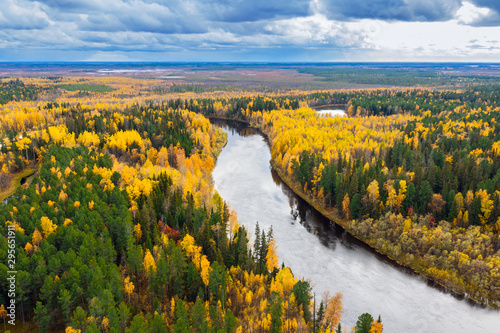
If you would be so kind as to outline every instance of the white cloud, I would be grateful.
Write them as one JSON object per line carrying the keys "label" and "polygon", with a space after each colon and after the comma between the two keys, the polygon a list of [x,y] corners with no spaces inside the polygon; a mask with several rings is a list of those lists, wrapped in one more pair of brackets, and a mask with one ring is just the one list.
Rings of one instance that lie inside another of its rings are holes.
{"label": "white cloud", "polygon": [[497,61],[500,50],[500,27],[474,27],[462,25],[455,20],[444,22],[423,23],[413,22],[401,22],[389,24],[382,27],[380,33],[372,38],[373,50],[379,50],[378,54],[372,53],[376,60],[405,61],[421,60],[426,61],[482,61],[486,60]]}
{"label": "white cloud", "polygon": [[307,17],[299,17],[290,19],[274,21],[266,25],[263,30],[272,35],[277,35],[284,42],[296,45],[303,44],[326,43],[334,41],[340,37],[342,28],[342,23],[330,20],[328,20],[324,15],[317,14]]}
{"label": "white cloud", "polygon": [[35,3],[23,0],[16,1],[12,0],[3,0],[0,9],[0,28],[5,29],[39,29],[47,27],[53,23],[48,16],[40,4],[36,2]]}
{"label": "white cloud", "polygon": [[133,61],[138,60],[128,56],[128,55],[121,52],[108,52],[98,51],[86,59],[85,60],[90,62],[95,61],[99,62],[102,61]]}
{"label": "white cloud", "polygon": [[464,1],[458,11],[457,11],[455,16],[459,23],[462,23],[467,25],[474,24],[479,22],[490,15],[492,11],[488,8],[484,7],[480,8],[471,3],[467,1]]}

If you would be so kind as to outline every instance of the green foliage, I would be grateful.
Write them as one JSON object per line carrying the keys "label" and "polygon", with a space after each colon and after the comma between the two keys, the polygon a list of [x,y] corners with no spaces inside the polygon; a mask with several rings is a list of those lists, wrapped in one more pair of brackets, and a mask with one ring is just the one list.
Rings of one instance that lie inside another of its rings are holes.
{"label": "green foliage", "polygon": [[41,88],[31,84],[26,86],[22,80],[18,79],[0,83],[0,105],[5,104],[11,101],[32,100],[36,98],[41,91]]}
{"label": "green foliage", "polygon": [[373,321],[373,317],[368,313],[363,313],[363,314],[359,316],[357,322],[356,321],[355,332],[358,333],[369,333]]}
{"label": "green foliage", "polygon": [[146,319],[141,314],[137,314],[133,319],[130,325],[131,326],[124,331],[127,333],[139,333],[148,332],[148,327]]}
{"label": "green foliage", "polygon": [[101,93],[114,91],[114,89],[110,87],[105,85],[95,84],[57,84],[59,85],[54,85],[54,88],[65,89],[63,90],[71,91],[92,92],[96,92]]}
{"label": "green foliage", "polygon": [[315,67],[311,68],[304,68],[297,70],[301,73],[312,74],[321,78],[321,80],[332,82],[338,82],[358,84],[396,86],[436,86],[460,84],[462,81],[473,79],[483,83],[498,82],[498,78],[493,76],[473,75],[468,75],[438,71],[432,68],[424,69],[392,68],[342,68]]}
{"label": "green foliage", "polygon": [[282,297],[277,293],[273,292],[271,296],[271,303],[269,307],[269,312],[271,316],[271,323],[270,332],[273,333],[280,333],[282,328],[282,322],[281,317],[283,313],[283,309],[282,305],[283,301]]}
{"label": "green foliage", "polygon": [[[308,281],[300,280],[293,286],[292,291],[294,293],[298,306],[301,306],[304,313],[304,318],[306,322],[310,322],[311,318],[310,303],[312,299],[312,289]],[[318,316],[319,319],[319,313]]]}
{"label": "green foliage", "polygon": [[47,307],[42,304],[43,303],[37,301],[35,311],[34,309],[35,316],[34,318],[38,324],[39,329],[41,333],[44,333],[48,331],[49,325],[51,320],[51,316],[49,314],[48,316],[48,311]]}

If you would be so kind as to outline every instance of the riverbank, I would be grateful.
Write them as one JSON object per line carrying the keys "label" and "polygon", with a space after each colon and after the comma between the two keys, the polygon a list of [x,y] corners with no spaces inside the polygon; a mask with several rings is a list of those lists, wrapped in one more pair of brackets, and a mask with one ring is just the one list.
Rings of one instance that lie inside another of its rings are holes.
{"label": "riverbank", "polygon": [[28,168],[26,169],[13,175],[10,185],[5,189],[1,191],[0,192],[0,202],[2,202],[6,199],[14,194],[19,186],[23,185],[22,181],[23,179],[27,179],[33,175],[37,171],[34,169]]}
{"label": "riverbank", "polygon": [[[350,328],[354,325],[360,313],[367,312],[376,316],[381,315],[384,322],[384,332],[411,332],[418,328],[424,332],[496,332],[500,324],[498,311],[460,297],[372,249],[369,245],[353,236],[339,225],[332,222],[289,188],[270,164],[271,152],[265,139],[261,132],[238,122],[212,121],[228,133],[228,143],[219,158],[213,172],[214,187],[230,208],[236,212],[241,225],[251,231],[255,229],[258,220],[260,229],[269,230],[272,226],[279,263],[285,263],[293,272],[294,276],[309,279],[317,298],[325,292],[342,293],[344,311],[342,322]],[[250,232],[250,243],[254,235]]]}
{"label": "riverbank", "polygon": [[415,273],[444,288],[459,297],[466,297],[470,300],[478,304],[488,306],[494,309],[500,309],[500,302],[492,300],[486,300],[482,301],[469,295],[466,289],[460,290],[439,281],[435,277],[428,273],[429,268],[422,264],[422,259],[413,256],[412,260],[408,259],[409,254],[403,253],[396,257],[393,254],[378,247],[376,240],[360,236],[351,226],[350,221],[339,218],[333,209],[326,209],[319,204],[316,199],[312,199],[281,170],[277,166],[275,162],[271,159],[270,163],[281,179],[294,193],[300,197],[310,205],[317,211],[341,227],[352,236],[366,244],[378,253],[385,256],[393,262],[401,266],[409,269]]}
{"label": "riverbank", "polygon": [[[459,289],[449,285],[440,281],[428,271],[435,267],[428,267],[423,264],[423,258],[417,257],[403,252],[398,256],[377,246],[377,240],[359,235],[351,225],[351,221],[340,218],[333,209],[326,209],[316,200],[311,198],[298,186],[276,165],[275,161],[271,159],[270,163],[281,179],[285,183],[300,197],[324,216],[339,225],[351,235],[369,246],[378,253],[383,255],[399,265],[407,268],[460,297],[466,297],[475,303],[488,306],[494,309],[500,309],[500,302],[495,300],[489,299],[480,300],[471,296],[470,292],[467,288]],[[269,140],[266,134],[266,140]]]}
{"label": "riverbank", "polygon": [[[340,218],[333,208],[330,209],[324,208],[322,204],[303,191],[286,173],[281,170],[271,158],[271,164],[283,182],[287,184],[294,193],[312,206],[315,210],[341,227],[351,235],[391,261],[400,266],[410,270],[419,275],[425,278],[430,282],[445,289],[453,294],[458,298],[467,298],[476,304],[488,306],[495,309],[499,309],[500,305],[498,301],[484,298],[478,299],[471,296],[472,290],[468,285],[457,283],[461,276],[455,274],[449,279],[449,283],[438,276],[433,276],[433,272],[439,272],[440,268],[433,266],[425,265],[424,258],[403,252],[395,253],[397,251],[392,251],[396,244],[389,243],[388,246],[382,247],[378,244],[377,239],[370,238],[358,233],[353,221],[351,221]],[[258,130],[265,138],[268,145],[271,145],[269,138],[261,129],[259,124],[254,124],[238,119],[219,117],[212,117],[214,118],[221,119],[243,123]]]}

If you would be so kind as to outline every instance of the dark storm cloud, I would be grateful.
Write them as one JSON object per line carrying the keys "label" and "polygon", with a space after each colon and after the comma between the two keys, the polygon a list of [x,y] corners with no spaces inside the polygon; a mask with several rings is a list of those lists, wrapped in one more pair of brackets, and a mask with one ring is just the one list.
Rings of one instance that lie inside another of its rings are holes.
{"label": "dark storm cloud", "polygon": [[132,0],[133,1],[113,0],[102,1],[92,0],[86,1],[64,0],[42,0],[48,9],[49,14],[61,20],[69,20],[76,23],[80,31],[105,31],[109,32],[124,31],[150,32],[167,34],[176,33],[193,33],[206,31],[206,26],[203,17],[189,8],[189,3],[182,1],[170,1],[166,3],[160,3],[148,1]]}
{"label": "dark storm cloud", "polygon": [[445,21],[452,18],[460,6],[462,1],[458,0],[418,0],[414,1],[408,0],[373,0],[369,1],[359,0],[324,0],[320,2],[319,7],[324,9],[324,14],[333,19],[341,20],[364,19],[399,20],[400,21]]}
{"label": "dark storm cloud", "polygon": [[[113,17],[119,29],[123,23],[131,24],[130,29],[136,28],[145,31],[171,33],[187,32],[188,33],[201,31],[202,23],[206,26],[219,22],[233,23],[238,22],[249,22],[281,18],[304,16],[310,14],[309,1],[301,0],[282,0],[278,1],[260,0],[253,1],[239,0],[206,1],[202,0],[187,1],[179,0],[156,1],[146,0],[109,0],[105,1],[97,0],[39,0],[54,13],[82,14],[89,17],[88,22],[93,23],[104,15],[108,18]],[[95,30],[88,25],[84,25],[84,29]],[[97,26],[106,26],[106,24],[98,23]],[[167,26],[173,25],[174,29]]]}
{"label": "dark storm cloud", "polygon": [[226,22],[248,22],[273,19],[278,19],[307,16],[311,13],[310,8],[310,2],[302,0],[280,0],[276,1],[268,0],[257,0],[253,1],[243,0],[223,0],[221,1],[200,1],[197,5],[203,8],[208,18],[211,20]]}
{"label": "dark storm cloud", "polygon": [[492,9],[493,9],[498,12],[500,12],[500,1],[496,0],[472,0],[470,1],[479,7],[486,7]]}

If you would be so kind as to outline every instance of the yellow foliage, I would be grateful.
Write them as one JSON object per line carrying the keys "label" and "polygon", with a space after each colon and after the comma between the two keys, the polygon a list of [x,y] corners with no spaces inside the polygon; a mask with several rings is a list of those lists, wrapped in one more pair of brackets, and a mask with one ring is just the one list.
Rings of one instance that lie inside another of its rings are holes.
{"label": "yellow foliage", "polygon": [[76,329],[70,326],[67,326],[65,330],[65,333],[81,333],[81,330],[80,329]]}
{"label": "yellow foliage", "polygon": [[94,147],[99,145],[100,144],[100,140],[98,134],[91,132],[89,132],[85,131],[81,133],[77,139],[77,142],[85,146],[90,147]]}
{"label": "yellow foliage", "polygon": [[25,232],[25,230],[20,226],[19,222],[13,221],[15,222],[10,221],[6,221],[5,225],[9,225],[9,224],[14,226],[14,228],[15,232],[19,232],[18,231],[22,234],[26,233]]}
{"label": "yellow foliage", "polygon": [[383,331],[383,327],[382,323],[378,321],[374,321],[370,329],[369,333],[382,333]]}
{"label": "yellow foliage", "polygon": [[296,282],[298,282],[298,278],[294,277],[289,267],[285,267],[278,272],[275,278],[272,279],[270,290],[272,292],[278,292],[281,296],[288,295],[291,291]]}
{"label": "yellow foliage", "polygon": [[61,125],[57,126],[51,126],[48,128],[48,132],[51,138],[55,144],[58,144],[63,145],[69,147],[73,147],[75,144],[75,134],[73,133],[68,133],[68,128],[64,125]]}
{"label": "yellow foliage", "polygon": [[141,238],[142,238],[142,235],[141,226],[138,222],[134,227],[134,232],[137,243],[139,243]]}
{"label": "yellow foliage", "polygon": [[143,144],[143,140],[141,136],[137,131],[133,130],[127,131],[120,131],[108,137],[106,141],[106,147],[112,148],[116,148],[120,149],[124,151],[128,149],[135,142],[140,148]]}
{"label": "yellow foliage", "polygon": [[110,327],[109,320],[105,315],[102,320],[102,324],[104,331],[105,332],[109,332]]}
{"label": "yellow foliage", "polygon": [[149,274],[151,271],[156,272],[156,264],[154,259],[149,249],[147,249],[145,255],[143,263],[144,270]]}
{"label": "yellow foliage", "polygon": [[349,195],[350,194],[346,193],[343,199],[342,204],[342,213],[343,213],[345,218],[348,219],[350,219],[350,200]]}
{"label": "yellow foliage", "polygon": [[276,268],[278,268],[278,260],[276,252],[276,245],[274,239],[271,239],[268,244],[268,251],[266,255],[266,269],[270,272],[271,272]]}
{"label": "yellow foliage", "polygon": [[68,198],[68,196],[62,189],[59,195],[59,199],[58,197],[59,201],[61,201],[66,202]]}
{"label": "yellow foliage", "polygon": [[67,178],[70,174],[72,172],[70,168],[68,167],[67,166],[64,172],[65,178]]}
{"label": "yellow foliage", "polygon": [[335,296],[330,298],[328,293],[324,293],[324,297],[325,311],[322,322],[323,325],[333,331],[337,326],[340,321],[343,311],[342,300],[343,296],[339,291]]}
{"label": "yellow foliage", "polygon": [[[55,233],[57,229],[57,225],[54,224],[48,217],[44,216],[43,216],[40,221],[41,221],[41,226],[44,236],[44,238],[47,238],[50,234]],[[35,240],[32,241],[36,244]]]}
{"label": "yellow foliage", "polygon": [[206,287],[207,285],[208,287],[210,273],[212,270],[211,266],[210,268],[210,263],[206,256],[204,254],[201,258],[200,264],[201,270],[200,274],[202,278],[202,280]]}
{"label": "yellow foliage", "polygon": [[129,296],[129,300],[130,300],[130,296],[132,295],[135,288],[135,287],[132,281],[130,281],[130,277],[126,277],[124,280],[124,289],[125,293]]}
{"label": "yellow foliage", "polygon": [[32,236],[32,242],[35,246],[39,246],[43,239],[41,233],[35,227],[35,230]]}
{"label": "yellow foliage", "polygon": [[23,150],[28,149],[30,144],[31,144],[31,139],[28,137],[23,137],[15,142],[16,146],[17,146],[18,150]]}
{"label": "yellow foliage", "polygon": [[30,255],[33,253],[33,247],[31,243],[29,242],[28,242],[25,247],[26,248],[24,248],[26,252]]}
{"label": "yellow foliage", "polygon": [[367,192],[369,201],[373,204],[373,205],[375,208],[377,204],[380,196],[379,191],[379,185],[377,180],[373,180],[369,185],[367,188]]}

